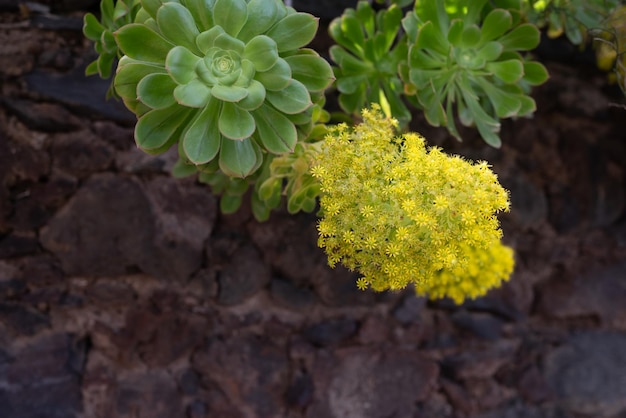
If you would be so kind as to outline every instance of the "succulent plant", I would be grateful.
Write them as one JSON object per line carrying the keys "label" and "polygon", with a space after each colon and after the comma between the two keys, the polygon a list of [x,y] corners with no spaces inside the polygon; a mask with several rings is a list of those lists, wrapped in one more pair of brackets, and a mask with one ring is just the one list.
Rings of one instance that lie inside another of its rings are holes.
{"label": "succulent plant", "polygon": [[149,153],[159,153],[180,141],[179,152],[183,161],[201,167],[216,161],[221,173],[231,177],[247,177],[260,168],[267,153],[279,154],[293,151],[298,139],[306,136],[311,127],[311,107],[333,80],[333,74],[329,64],[314,51],[301,48],[312,40],[318,28],[317,19],[309,14],[296,12],[278,0],[188,0],[180,3],[155,0],[142,0],[142,23],[127,24],[114,33],[117,44],[124,54],[120,60],[114,82],[116,91],[126,104],[139,118],[135,130],[135,138],[139,147]]}
{"label": "succulent plant", "polygon": [[340,93],[339,104],[346,113],[356,115],[365,107],[372,103],[379,103],[387,115],[395,117],[403,124],[407,124],[412,116],[402,100],[403,85],[398,75],[399,63],[407,58],[407,45],[404,38],[398,39],[403,15],[402,9],[393,3],[390,7],[376,13],[367,1],[359,1],[356,9],[347,8],[342,16],[332,21],[329,27],[329,34],[338,43],[330,48],[330,56],[337,65],[335,72],[337,78],[336,85]]}
{"label": "succulent plant", "polygon": [[519,8],[495,8],[485,0],[455,1],[447,11],[444,2],[417,2],[414,10],[402,22],[408,35],[409,49],[408,61],[401,69],[401,75],[406,84],[406,92],[415,94],[419,106],[423,108],[428,122],[435,126],[447,126],[451,134],[460,139],[454,120],[454,105],[461,123],[468,126],[475,125],[483,138],[488,144],[498,147],[502,143],[498,134],[500,127],[499,119],[531,115],[536,107],[534,100],[526,94],[531,86],[543,83],[547,78],[547,71],[543,65],[522,56],[519,52],[533,49],[538,45],[540,38],[539,30],[534,25],[521,22]]}
{"label": "succulent plant", "polygon": [[[119,58],[119,50],[113,34],[114,31],[127,24],[132,23],[141,7],[139,0],[119,0],[114,4],[114,0],[102,0],[100,4],[101,18],[101,22],[91,13],[87,13],[84,18],[84,22],[83,31],[86,37],[94,42],[94,47],[99,57],[86,67],[86,75],[90,75],[99,74],[101,78],[108,79],[111,75],[115,60]],[[115,91],[112,87],[107,91],[107,96],[115,96]]]}

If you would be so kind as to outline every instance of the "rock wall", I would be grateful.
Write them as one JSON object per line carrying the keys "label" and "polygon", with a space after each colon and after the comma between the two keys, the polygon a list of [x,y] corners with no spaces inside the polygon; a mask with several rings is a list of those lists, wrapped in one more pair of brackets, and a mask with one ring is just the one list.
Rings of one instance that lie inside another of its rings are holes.
{"label": "rock wall", "polygon": [[[458,144],[417,116],[413,126],[435,144],[470,157],[490,160],[512,194],[513,211],[502,216],[506,242],[516,248],[517,268],[509,284],[461,307],[417,298],[410,291],[376,294],[355,290],[355,275],[341,268],[329,269],[316,243],[315,215],[276,213],[266,223],[256,223],[246,208],[231,216],[219,215],[214,195],[193,179],[172,179],[168,173],[175,155],[146,156],[136,149],[132,136],[133,116],[118,103],[104,100],[107,82],[82,76],[84,65],[93,59],[92,47],[80,34],[83,6],[69,1],[40,13],[0,2],[0,377],[0,417],[5,418],[202,418],[297,418],[622,417],[626,412],[626,222],[625,210],[626,110],[616,105],[625,100],[593,66],[550,63],[551,81],[535,91],[539,110],[534,118],[503,123],[503,149],[486,148],[471,129],[464,132],[466,142]],[[328,45],[322,30],[316,45]]]}

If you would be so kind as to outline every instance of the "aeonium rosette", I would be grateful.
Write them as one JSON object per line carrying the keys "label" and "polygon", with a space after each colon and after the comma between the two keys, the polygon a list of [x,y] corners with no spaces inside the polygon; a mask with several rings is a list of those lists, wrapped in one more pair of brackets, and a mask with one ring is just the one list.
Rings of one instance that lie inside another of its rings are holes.
{"label": "aeonium rosette", "polygon": [[161,153],[180,140],[180,157],[200,167],[217,159],[221,171],[232,177],[246,177],[259,169],[267,152],[278,154],[293,151],[299,137],[305,136],[312,125],[310,108],[334,78],[329,64],[314,51],[301,48],[312,40],[318,28],[317,19],[310,14],[297,12],[277,0],[189,0],[182,2],[142,1],[145,20],[124,26],[115,33],[117,43],[124,54],[119,63],[114,83],[118,94],[139,119],[135,129],[135,137],[139,147],[148,153]]}

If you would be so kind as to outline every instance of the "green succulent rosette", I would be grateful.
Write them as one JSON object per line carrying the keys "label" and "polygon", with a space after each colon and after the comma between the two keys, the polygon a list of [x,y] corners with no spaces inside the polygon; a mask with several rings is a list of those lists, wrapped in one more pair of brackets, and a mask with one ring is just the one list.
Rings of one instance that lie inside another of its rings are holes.
{"label": "green succulent rosette", "polygon": [[[530,116],[536,108],[535,102],[528,94],[530,87],[545,82],[548,76],[547,71],[543,65],[524,56],[520,52],[534,49],[539,43],[540,33],[535,25],[522,22],[519,2],[477,0],[448,2],[416,2],[415,9],[403,19],[403,26],[408,35],[409,49],[408,62],[401,66],[400,73],[407,92],[415,95],[416,104],[423,109],[427,120],[432,126],[446,126],[452,135],[461,139],[454,122],[455,112],[462,124],[468,126],[476,126],[483,139],[492,146],[499,147],[501,143],[499,134],[501,118]],[[495,7],[502,2],[502,8]]]}
{"label": "green succulent rosette", "polygon": [[337,65],[334,72],[337,78],[336,85],[340,93],[339,104],[346,113],[358,116],[362,109],[373,103],[379,103],[386,115],[398,119],[403,126],[411,120],[411,114],[402,100],[403,84],[398,75],[399,62],[406,61],[407,53],[406,37],[399,37],[403,12],[398,5],[392,4],[389,8],[376,12],[367,1],[359,1],[355,9],[347,8],[341,17],[334,19],[329,26],[329,34],[338,43],[330,48],[330,56]]}
{"label": "green succulent rosette", "polygon": [[310,14],[297,12],[277,0],[189,0],[178,2],[164,2],[157,0],[141,0],[145,19],[140,23],[127,24],[114,33],[117,44],[124,54],[120,60],[114,82],[116,91],[129,109],[138,116],[134,137],[140,149],[153,154],[162,152],[178,142],[182,162],[202,168],[212,163],[225,176],[243,178],[249,176],[260,168],[268,154],[280,154],[293,151],[298,140],[306,137],[312,127],[311,108],[334,78],[329,64],[314,51],[302,48],[312,40],[317,30],[318,20]]}

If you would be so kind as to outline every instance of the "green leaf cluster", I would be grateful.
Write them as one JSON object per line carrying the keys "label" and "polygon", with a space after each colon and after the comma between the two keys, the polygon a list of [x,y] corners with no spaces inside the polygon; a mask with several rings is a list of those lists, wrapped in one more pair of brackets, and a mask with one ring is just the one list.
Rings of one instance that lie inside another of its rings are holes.
{"label": "green leaf cluster", "polygon": [[402,99],[403,85],[398,75],[400,61],[406,60],[407,52],[407,45],[404,38],[398,39],[403,13],[398,5],[392,4],[389,8],[376,12],[367,1],[359,1],[355,10],[351,8],[346,9],[342,16],[332,21],[329,27],[329,34],[338,43],[330,48],[330,56],[337,65],[334,70],[337,79],[336,86],[340,93],[339,104],[346,113],[357,116],[362,109],[371,103],[379,103],[388,117],[394,115],[404,126],[412,117]]}
{"label": "green leaf cluster", "polygon": [[[133,22],[137,14],[141,7],[139,0],[119,0],[114,3],[114,0],[102,0],[100,4],[101,17],[100,21],[91,13],[87,13],[84,17],[83,33],[85,37],[93,41],[95,50],[98,54],[98,58],[89,64],[86,69],[86,75],[90,75],[99,74],[100,77],[105,79],[110,78],[115,61],[121,55],[113,34],[116,30],[125,25]],[[107,97],[115,96],[115,91],[111,85],[107,93]]]}
{"label": "green leaf cluster", "polygon": [[307,13],[299,13],[277,0],[191,0],[162,2],[158,0],[141,0],[146,20],[124,26],[115,32],[116,43],[124,54],[119,63],[114,83],[117,92],[129,109],[136,113],[139,119],[134,133],[138,146],[148,153],[160,153],[179,141],[180,155],[186,162],[200,167],[216,161],[221,172],[227,176],[243,178],[251,175],[261,167],[267,153],[278,154],[293,151],[298,139],[306,136],[312,125],[310,108],[332,81],[333,75],[329,64],[314,51],[301,48],[311,41],[317,30],[318,20]]}
{"label": "green leaf cluster", "polygon": [[588,38],[588,31],[606,27],[606,22],[612,11],[622,2],[619,0],[525,0],[523,4],[525,14],[528,20],[540,27],[547,27],[547,35],[554,38],[565,34],[569,41],[576,45],[582,45]]}
{"label": "green leaf cluster", "polygon": [[454,1],[447,11],[445,2],[416,2],[415,9],[404,18],[403,26],[408,35],[409,49],[408,61],[401,71],[401,76],[415,95],[419,106],[423,109],[428,122],[434,126],[446,126],[455,137],[461,139],[454,122],[456,114],[462,124],[477,127],[482,137],[488,144],[497,147],[501,144],[499,134],[501,118],[527,116],[533,113],[536,107],[533,99],[527,94],[529,87],[543,83],[548,75],[544,66],[523,56],[520,52],[533,49],[539,44],[540,34],[535,25],[521,22],[521,8],[512,6],[514,2],[508,1],[506,8],[495,7],[485,0]]}

